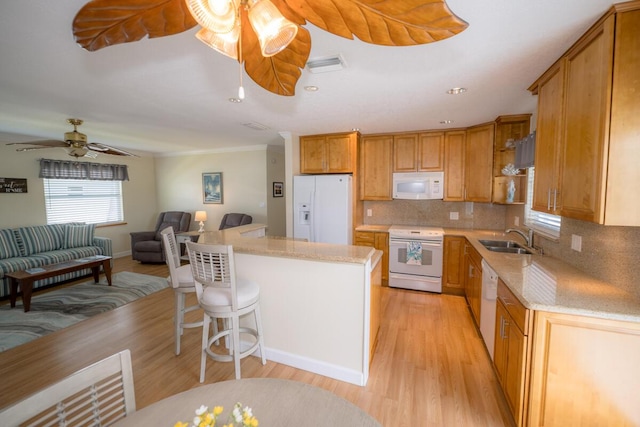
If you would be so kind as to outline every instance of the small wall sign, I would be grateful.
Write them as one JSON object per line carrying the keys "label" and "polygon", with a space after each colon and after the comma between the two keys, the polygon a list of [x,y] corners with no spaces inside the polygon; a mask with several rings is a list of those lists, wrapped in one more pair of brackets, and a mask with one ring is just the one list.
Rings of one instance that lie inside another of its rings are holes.
{"label": "small wall sign", "polygon": [[15,178],[0,178],[0,193],[27,193],[27,179]]}

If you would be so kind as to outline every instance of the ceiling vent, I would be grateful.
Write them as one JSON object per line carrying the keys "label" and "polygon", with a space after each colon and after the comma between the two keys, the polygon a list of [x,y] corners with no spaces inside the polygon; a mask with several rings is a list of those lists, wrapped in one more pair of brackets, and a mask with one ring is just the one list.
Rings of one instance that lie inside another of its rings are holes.
{"label": "ceiling vent", "polygon": [[320,73],[336,71],[342,70],[346,66],[344,60],[340,54],[332,56],[317,58],[309,60],[306,65],[308,70],[313,73]]}
{"label": "ceiling vent", "polygon": [[266,126],[259,123],[254,122],[250,122],[248,123],[244,123],[243,126],[250,128],[254,130],[258,130],[261,131],[269,129],[270,128]]}

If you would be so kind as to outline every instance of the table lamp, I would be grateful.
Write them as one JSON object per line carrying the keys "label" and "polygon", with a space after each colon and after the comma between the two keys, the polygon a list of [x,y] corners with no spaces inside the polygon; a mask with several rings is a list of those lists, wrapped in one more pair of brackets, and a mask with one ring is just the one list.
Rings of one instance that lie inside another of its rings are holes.
{"label": "table lamp", "polygon": [[199,225],[200,227],[198,231],[200,233],[204,232],[205,231],[204,227],[204,223],[207,219],[207,215],[206,211],[196,211],[195,214],[195,221],[199,221]]}

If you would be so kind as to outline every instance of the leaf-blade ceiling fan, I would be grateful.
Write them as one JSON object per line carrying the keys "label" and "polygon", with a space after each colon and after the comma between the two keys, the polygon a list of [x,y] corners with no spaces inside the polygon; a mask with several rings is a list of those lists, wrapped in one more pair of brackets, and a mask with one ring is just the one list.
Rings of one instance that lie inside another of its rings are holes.
{"label": "leaf-blade ceiling fan", "polygon": [[[261,53],[258,37],[250,25],[247,10],[263,0],[232,0],[240,15],[240,53],[237,57],[247,73],[258,85],[275,94],[292,97],[295,93],[295,86],[307,61],[311,47],[311,39],[307,30],[301,27],[308,22],[335,35],[351,39],[356,37],[365,42],[384,46],[408,46],[435,42],[455,35],[467,28],[468,24],[451,12],[444,0],[270,0],[284,17],[298,26],[298,30],[292,42],[276,55],[266,57]],[[73,21],[73,34],[78,44],[91,52],[108,46],[181,33],[198,25],[191,13],[185,0],[92,0],[80,9]]]}
{"label": "leaf-blade ceiling fan", "polygon": [[39,140],[23,142],[9,143],[6,145],[32,145],[35,147],[29,147],[19,148],[15,151],[29,151],[41,149],[60,147],[68,148],[68,154],[73,157],[90,157],[94,158],[99,154],[103,154],[127,156],[138,157],[137,155],[128,152],[108,145],[94,142],[87,142],[87,136],[76,129],[83,123],[82,119],[70,118],[66,121],[74,127],[73,131],[64,133],[64,140]]}

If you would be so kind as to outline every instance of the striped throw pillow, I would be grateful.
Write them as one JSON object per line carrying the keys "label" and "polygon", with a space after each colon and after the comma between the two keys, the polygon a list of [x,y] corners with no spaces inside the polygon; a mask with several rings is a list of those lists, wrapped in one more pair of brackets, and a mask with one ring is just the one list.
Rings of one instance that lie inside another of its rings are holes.
{"label": "striped throw pillow", "polygon": [[0,259],[12,258],[21,256],[20,250],[17,243],[15,239],[13,230],[9,229],[0,230]]}
{"label": "striped throw pillow", "polygon": [[63,237],[59,227],[46,225],[44,226],[40,226],[22,227],[15,230],[18,243],[23,256],[29,256],[38,253],[61,249],[63,246]]}
{"label": "striped throw pillow", "polygon": [[68,249],[72,248],[88,246],[92,246],[94,238],[95,224],[77,225],[72,225],[66,224],[64,231],[64,247]]}

